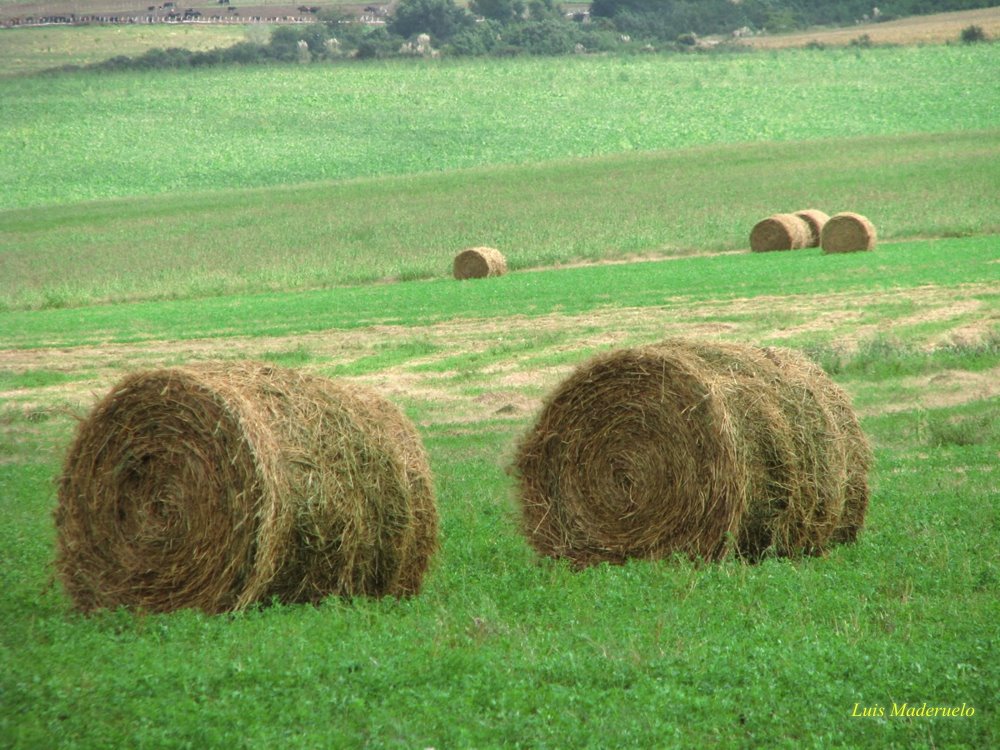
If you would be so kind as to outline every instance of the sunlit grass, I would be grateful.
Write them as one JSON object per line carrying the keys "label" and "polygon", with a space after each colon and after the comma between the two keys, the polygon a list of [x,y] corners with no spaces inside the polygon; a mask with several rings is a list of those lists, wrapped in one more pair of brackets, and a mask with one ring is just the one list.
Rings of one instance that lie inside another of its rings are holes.
{"label": "sunlit grass", "polygon": [[434,171],[717,144],[980,130],[997,127],[993,104],[1000,96],[996,69],[997,46],[872,49],[859,54],[836,50],[709,56],[410,61],[365,64],[261,67],[71,75],[0,80],[0,176],[0,208],[61,204],[90,199],[136,195],[174,195],[196,190],[300,184],[309,181]]}
{"label": "sunlit grass", "polygon": [[635,256],[675,256],[747,248],[750,228],[763,216],[813,206],[831,213],[848,209],[868,215],[876,225],[881,242],[897,238],[1000,232],[994,196],[1000,188],[1000,170],[991,155],[1000,147],[1000,130],[968,134],[920,135],[781,144],[710,147],[521,167],[351,181],[321,185],[159,197],[0,212],[0,305],[9,308],[55,307],[154,298],[184,298],[394,280],[450,276],[453,256],[465,246],[490,245],[502,249],[512,269]]}

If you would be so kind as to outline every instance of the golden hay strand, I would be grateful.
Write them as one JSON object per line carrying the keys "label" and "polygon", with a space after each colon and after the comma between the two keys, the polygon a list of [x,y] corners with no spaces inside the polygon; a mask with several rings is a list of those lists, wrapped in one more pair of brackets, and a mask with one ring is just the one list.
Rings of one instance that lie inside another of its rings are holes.
{"label": "golden hay strand", "polygon": [[83,611],[126,605],[157,612],[192,607],[209,612],[236,610],[277,597],[282,602],[314,602],[328,595],[400,595],[416,593],[437,543],[437,515],[430,474],[418,434],[403,414],[373,391],[256,362],[200,365],[135,373],[120,381],[81,424],[65,459],[55,514],[58,548],[56,567],[76,607]]}
{"label": "golden hay strand", "polygon": [[473,247],[463,251],[454,258],[453,273],[455,279],[462,280],[474,278],[484,278],[492,276],[499,276],[507,273],[507,265],[505,257],[499,250],[488,247]]}
{"label": "golden hay strand", "polygon": [[854,538],[842,528],[848,521],[858,529],[863,519],[861,488],[866,502],[867,445],[843,393],[815,366],[787,350],[671,339],[657,345],[606,353],[582,365],[549,396],[534,426],[519,443],[514,469],[519,483],[523,532],[539,554],[567,558],[579,566],[601,561],[620,562],[629,557],[660,558],[677,552],[712,560],[734,553],[751,561],[767,555],[821,554],[833,542]]}
{"label": "golden hay strand", "polygon": [[850,212],[843,212],[835,215],[824,225],[821,237],[821,243],[824,253],[841,253],[874,250],[876,243],[876,229],[869,219],[859,214]]}
{"label": "golden hay strand", "polygon": [[761,252],[800,249],[807,246],[811,236],[809,226],[804,219],[794,214],[775,214],[758,222],[753,228],[750,235],[750,243],[752,252]]}
{"label": "golden hay strand", "polygon": [[808,247],[816,247],[820,246],[822,230],[829,218],[828,214],[816,209],[805,209],[800,211],[795,212],[795,215],[802,219],[806,224],[810,232],[810,238],[806,245]]}
{"label": "golden hay strand", "polygon": [[798,352],[785,349],[766,349],[768,356],[779,359],[778,364],[786,373],[795,372],[819,391],[841,433],[841,446],[845,452],[847,471],[844,486],[844,503],[840,521],[832,536],[833,542],[854,542],[863,525],[869,501],[869,488],[867,478],[872,462],[871,447],[861,427],[847,393],[826,376],[825,372],[817,365]]}

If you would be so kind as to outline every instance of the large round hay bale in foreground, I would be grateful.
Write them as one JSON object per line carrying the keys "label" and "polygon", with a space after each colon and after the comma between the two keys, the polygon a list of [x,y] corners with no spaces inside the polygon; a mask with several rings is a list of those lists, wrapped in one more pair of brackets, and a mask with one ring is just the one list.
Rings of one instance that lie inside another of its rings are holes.
{"label": "large round hay bale in foreground", "polygon": [[871,452],[845,395],[817,366],[786,350],[672,339],[657,345],[611,352],[585,363],[550,394],[534,426],[520,442],[514,467],[519,484],[523,533],[540,554],[570,560],[577,566],[636,558],[661,558],[677,553],[716,560],[732,553],[752,562],[768,555],[821,554],[834,542],[853,540],[862,524],[868,499],[867,474]]}
{"label": "large round hay bale in foreground", "polygon": [[329,595],[405,595],[417,593],[437,543],[437,513],[429,467],[418,433],[400,410],[370,390],[259,363],[225,363],[132,373],[117,384],[80,425],[67,455],[60,482],[55,516],[58,550],[56,569],[76,607],[84,612],[123,605],[156,612],[195,607],[214,614],[276,599],[288,603],[317,601]]}
{"label": "large round hay bale in foreground", "polygon": [[826,213],[816,209],[806,209],[795,212],[794,215],[802,219],[806,224],[810,232],[810,236],[806,246],[809,247],[816,247],[820,246],[822,230],[829,218]]}
{"label": "large round hay bale in foreground", "polygon": [[843,212],[832,216],[822,229],[821,243],[824,253],[839,253],[865,251],[872,251],[876,244],[876,229],[870,220],[860,214],[849,212]]}
{"label": "large round hay bale in foreground", "polygon": [[809,226],[804,219],[794,214],[775,214],[758,222],[753,228],[750,235],[750,243],[752,252],[762,252],[800,249],[807,246],[811,236]]}
{"label": "large round hay bale in foreground", "polygon": [[455,257],[453,267],[454,278],[461,280],[499,276],[507,273],[507,265],[505,257],[499,250],[488,247],[473,247],[463,251]]}

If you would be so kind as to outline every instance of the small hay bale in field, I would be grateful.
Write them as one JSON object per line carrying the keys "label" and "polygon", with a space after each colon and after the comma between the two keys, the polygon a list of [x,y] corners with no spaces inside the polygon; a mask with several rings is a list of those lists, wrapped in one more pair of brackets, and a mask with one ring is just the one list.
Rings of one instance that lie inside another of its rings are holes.
{"label": "small hay bale in field", "polygon": [[507,265],[505,257],[499,250],[488,247],[473,247],[463,251],[455,257],[453,267],[454,278],[462,280],[504,275],[507,271]]}
{"label": "small hay bale in field", "polygon": [[437,543],[437,514],[429,467],[417,432],[401,411],[371,390],[257,363],[226,363],[148,371],[126,376],[82,421],[65,460],[55,513],[58,547],[56,567],[76,607],[84,612],[123,605],[159,612],[191,607],[214,613],[239,609],[276,598],[285,603],[315,602],[328,595],[404,595],[417,593]]}
{"label": "small hay bale in field", "polygon": [[534,427],[520,440],[514,467],[519,484],[523,532],[539,554],[570,559],[576,566],[632,558],[661,558],[677,553],[714,560],[732,553],[753,561],[767,555],[820,554],[834,541],[852,540],[862,522],[867,501],[867,445],[844,395],[820,369],[787,350],[671,339],[660,344],[604,354],[582,365],[549,396]]}
{"label": "small hay bale in field", "polygon": [[850,212],[843,212],[832,216],[822,229],[821,242],[823,253],[841,253],[874,250],[876,243],[876,231],[874,225],[865,217],[859,214]]}
{"label": "small hay bale in field", "polygon": [[807,247],[810,237],[810,231],[809,226],[804,219],[794,214],[775,214],[758,222],[753,228],[750,235],[751,251],[756,252],[777,251],[799,249]]}
{"label": "small hay bale in field", "polygon": [[816,209],[805,209],[794,213],[794,214],[806,222],[810,232],[810,238],[806,246],[809,247],[817,247],[820,245],[822,230],[829,218],[828,214]]}

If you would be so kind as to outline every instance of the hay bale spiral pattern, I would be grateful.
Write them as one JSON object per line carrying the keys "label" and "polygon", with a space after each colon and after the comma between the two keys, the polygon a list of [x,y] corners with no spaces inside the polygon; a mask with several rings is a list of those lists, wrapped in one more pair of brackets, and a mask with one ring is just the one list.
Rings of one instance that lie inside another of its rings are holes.
{"label": "hay bale spiral pattern", "polygon": [[373,391],[258,363],[240,363],[154,370],[132,374],[119,382],[80,424],[63,466],[55,514],[58,548],[56,568],[76,607],[85,612],[124,604],[158,612],[190,607],[212,612],[236,610],[277,597],[282,602],[314,602],[328,595],[404,595],[416,593],[437,545],[437,513],[429,467],[418,434],[403,413]]}
{"label": "hay bale spiral pattern", "polygon": [[571,560],[577,567],[602,561],[621,562],[628,558],[662,558],[677,553],[714,560],[733,553],[752,561],[767,555],[821,554],[834,541],[852,541],[862,525],[868,499],[867,472],[871,453],[845,394],[815,365],[787,350],[672,339],[657,345],[608,353],[583,364],[549,396],[533,428],[521,440],[513,468],[519,483],[523,532],[539,554]]}
{"label": "hay bale spiral pattern", "polygon": [[503,254],[497,249],[488,247],[472,247],[461,252],[454,258],[453,273],[455,279],[463,280],[505,275],[508,269],[506,260]]}
{"label": "hay bale spiral pattern", "polygon": [[811,236],[810,227],[804,219],[794,214],[775,214],[760,221],[752,228],[750,236],[750,244],[752,252],[762,252],[801,249],[808,246]]}
{"label": "hay bale spiral pattern", "polygon": [[835,215],[824,225],[821,237],[821,243],[824,253],[840,253],[866,251],[874,250],[876,243],[876,229],[870,220],[864,216],[853,212],[843,212]]}

